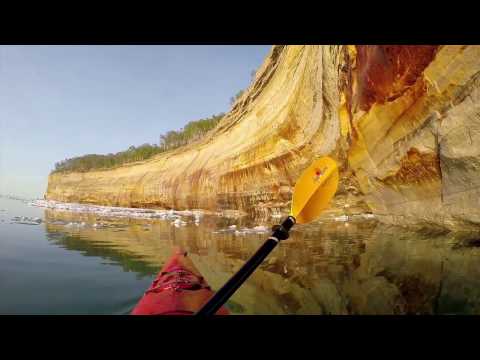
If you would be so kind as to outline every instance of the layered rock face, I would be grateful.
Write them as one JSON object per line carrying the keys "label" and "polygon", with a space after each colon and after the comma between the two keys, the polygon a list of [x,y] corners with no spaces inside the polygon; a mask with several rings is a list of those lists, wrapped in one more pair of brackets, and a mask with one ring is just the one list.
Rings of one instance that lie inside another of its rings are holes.
{"label": "layered rock face", "polygon": [[351,128],[348,161],[358,180],[366,201],[370,208],[388,222],[403,224],[429,223],[455,227],[476,226],[480,219],[478,204],[479,186],[479,148],[476,144],[480,138],[479,98],[478,79],[480,67],[480,46],[423,46],[369,47],[354,48],[349,54],[345,90],[345,117],[350,120]]}
{"label": "layered rock face", "polygon": [[157,156],[145,162],[120,167],[112,170],[83,173],[55,174],[50,176],[47,194],[48,199],[139,207],[151,206],[171,208],[236,209],[250,210],[267,205],[271,208],[285,207],[290,199],[292,186],[303,168],[307,166],[316,155],[334,153],[340,135],[338,118],[334,104],[338,97],[337,72],[332,65],[339,61],[340,49],[335,47],[298,46],[288,47],[273,47],[263,66],[258,70],[255,81],[213,132],[199,142]]}
{"label": "layered rock face", "polygon": [[255,80],[216,129],[198,142],[157,156],[149,160],[110,170],[50,175],[46,197],[53,200],[136,207],[199,208],[211,210],[239,209],[247,212],[284,211],[288,209],[294,183],[302,171],[317,157],[330,155],[340,163],[343,181],[338,194],[345,201],[360,204],[377,214],[383,221],[401,224],[440,224],[451,228],[480,225],[479,197],[480,133],[478,74],[480,70],[480,46],[274,46],[256,75]]}

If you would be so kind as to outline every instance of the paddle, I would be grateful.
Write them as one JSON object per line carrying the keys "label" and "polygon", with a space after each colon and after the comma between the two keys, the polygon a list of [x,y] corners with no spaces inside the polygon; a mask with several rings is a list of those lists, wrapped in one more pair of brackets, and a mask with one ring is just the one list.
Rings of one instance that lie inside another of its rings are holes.
{"label": "paddle", "polygon": [[304,171],[298,180],[294,188],[290,215],[284,220],[282,224],[273,227],[273,233],[266,241],[238,272],[231,277],[231,279],[195,314],[201,316],[209,316],[215,314],[220,308],[235,292],[246,280],[276,246],[282,240],[289,238],[289,231],[295,223],[304,224],[310,222],[319,216],[322,211],[326,208],[334,195],[337,189],[339,178],[338,168],[336,162],[328,157],[324,157],[317,160]]}

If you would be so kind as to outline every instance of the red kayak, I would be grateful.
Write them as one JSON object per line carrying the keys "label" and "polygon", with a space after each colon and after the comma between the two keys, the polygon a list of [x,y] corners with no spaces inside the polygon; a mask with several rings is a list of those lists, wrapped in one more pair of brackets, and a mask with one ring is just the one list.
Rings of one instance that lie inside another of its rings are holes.
{"label": "red kayak", "polygon": [[[196,268],[191,260],[187,257],[187,253],[180,248],[175,248],[173,254],[164,266],[150,287],[145,293],[133,310],[131,315],[193,315],[211,298],[214,293],[204,278]],[[216,315],[229,315],[229,311],[224,307],[217,311]]]}

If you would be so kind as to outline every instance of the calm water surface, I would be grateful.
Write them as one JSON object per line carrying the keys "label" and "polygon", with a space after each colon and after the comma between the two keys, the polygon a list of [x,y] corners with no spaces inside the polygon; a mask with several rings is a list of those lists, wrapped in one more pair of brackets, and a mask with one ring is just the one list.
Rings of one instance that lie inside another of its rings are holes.
{"label": "calm water surface", "polygon": [[[178,228],[163,220],[113,219],[95,215],[53,211],[28,206],[22,202],[0,198],[0,314],[128,314],[132,309],[170,254],[173,245],[180,245],[188,251],[195,264],[214,289],[218,289],[241,266],[266,238],[265,234],[236,235],[232,232],[217,232],[233,224],[240,226],[273,225],[276,221],[260,222],[245,218],[238,220],[209,216],[205,216],[197,227],[190,218],[188,225]],[[226,304],[235,314],[480,314],[480,237],[470,234],[419,233],[379,224],[372,220],[358,219],[347,223],[327,221],[313,225],[295,227],[288,241],[283,242]],[[24,225],[11,222],[14,216],[40,217],[45,221],[39,225]],[[105,227],[95,228],[94,223],[103,223]],[[67,225],[84,222],[85,226]]]}

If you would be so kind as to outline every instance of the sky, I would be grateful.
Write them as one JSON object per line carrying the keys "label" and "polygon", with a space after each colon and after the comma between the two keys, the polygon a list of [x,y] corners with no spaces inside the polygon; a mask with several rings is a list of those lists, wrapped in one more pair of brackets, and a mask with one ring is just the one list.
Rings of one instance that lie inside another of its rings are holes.
{"label": "sky", "polygon": [[0,46],[0,194],[12,194],[32,198],[42,197],[46,190],[48,175],[57,161],[86,154],[106,154],[126,150],[129,146],[147,143],[158,143],[160,134],[179,129],[190,121],[229,111],[230,107],[230,98],[250,84],[252,71],[260,67],[271,46],[248,46],[244,45],[218,46],[193,45],[187,46],[90,46]]}

